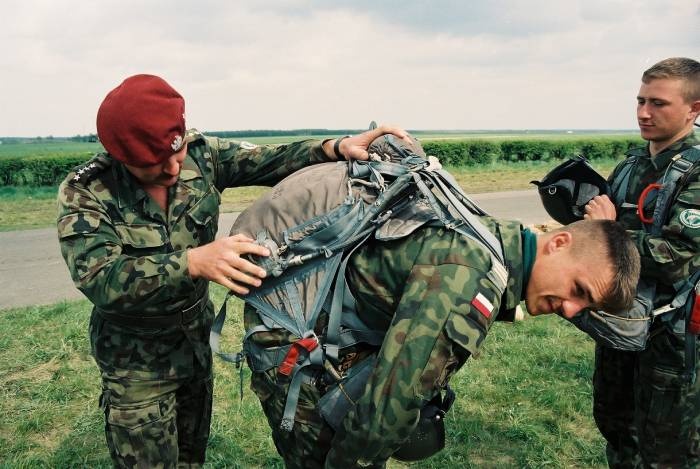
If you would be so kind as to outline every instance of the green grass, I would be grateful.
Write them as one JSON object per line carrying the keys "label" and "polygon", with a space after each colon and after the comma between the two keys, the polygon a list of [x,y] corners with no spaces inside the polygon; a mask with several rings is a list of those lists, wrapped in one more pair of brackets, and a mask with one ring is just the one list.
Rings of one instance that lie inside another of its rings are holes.
{"label": "green grass", "polygon": [[56,197],[57,193],[57,187],[2,186],[0,187],[0,232],[4,231],[40,228],[55,226],[57,213]]}
{"label": "green grass", "polygon": [[44,141],[40,143],[4,143],[0,145],[0,158],[5,157],[27,157],[64,156],[86,155],[86,159],[96,152],[103,151],[103,146],[99,143],[90,143],[66,141]]}
{"label": "green grass", "polygon": [[[495,325],[478,358],[470,360],[451,382],[458,398],[447,418],[447,448],[432,458],[409,467],[432,468],[475,468],[506,467],[529,468],[601,468],[605,466],[603,441],[595,429],[591,415],[592,342],[570,325],[557,317],[531,318],[512,325],[499,323]],[[87,331],[90,306],[85,300],[54,305],[4,310],[0,316],[0,467],[111,467],[103,435],[102,413],[98,408],[99,373],[89,354]],[[238,369],[215,359],[215,405],[207,459],[209,467],[283,467],[270,438],[270,432],[257,400],[248,388],[249,369],[243,371],[245,390],[240,401]],[[239,350],[242,333],[240,300],[230,302],[223,348],[228,351]],[[217,286],[213,295],[216,305],[222,302],[223,289]],[[392,461],[389,468],[400,468],[408,466]]]}
{"label": "green grass", "polygon": [[[45,187],[35,188],[19,186],[5,187],[0,186],[0,232],[5,231],[51,227],[56,225],[56,187]],[[533,188],[529,181],[540,179],[559,162],[521,162],[519,163],[494,163],[466,168],[448,168],[465,191],[473,194],[487,192],[515,190]],[[241,211],[266,192],[269,188],[252,186],[225,190],[222,199],[221,212]],[[610,159],[594,162],[594,166],[602,174],[607,175],[618,161]]]}

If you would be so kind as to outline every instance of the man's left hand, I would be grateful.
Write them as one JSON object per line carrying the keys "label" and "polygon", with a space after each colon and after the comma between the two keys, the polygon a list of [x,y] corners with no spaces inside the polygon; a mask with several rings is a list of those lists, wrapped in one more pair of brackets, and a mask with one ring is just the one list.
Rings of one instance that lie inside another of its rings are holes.
{"label": "man's left hand", "polygon": [[[368,160],[369,156],[367,149],[372,141],[381,136],[387,134],[391,134],[399,138],[411,142],[407,132],[399,127],[388,125],[381,125],[374,129],[366,131],[358,135],[343,138],[338,147],[340,153],[346,159]],[[328,140],[324,145],[324,151],[330,157],[335,159],[336,157],[334,150],[336,140]]]}

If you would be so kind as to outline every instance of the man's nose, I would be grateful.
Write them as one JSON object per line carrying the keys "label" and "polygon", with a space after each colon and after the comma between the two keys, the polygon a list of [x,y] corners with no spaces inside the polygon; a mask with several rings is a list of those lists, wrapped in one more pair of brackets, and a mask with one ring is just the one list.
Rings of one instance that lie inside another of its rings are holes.
{"label": "man's nose", "polygon": [[168,174],[174,176],[178,174],[179,173],[180,165],[176,158],[172,157],[165,162],[165,163],[163,167],[163,171]]}
{"label": "man's nose", "polygon": [[561,313],[565,318],[570,319],[572,318],[588,305],[581,301],[571,300],[564,300],[561,305]]}
{"label": "man's nose", "polygon": [[651,118],[650,117],[649,106],[646,104],[639,104],[637,108],[637,114],[638,118],[645,119]]}

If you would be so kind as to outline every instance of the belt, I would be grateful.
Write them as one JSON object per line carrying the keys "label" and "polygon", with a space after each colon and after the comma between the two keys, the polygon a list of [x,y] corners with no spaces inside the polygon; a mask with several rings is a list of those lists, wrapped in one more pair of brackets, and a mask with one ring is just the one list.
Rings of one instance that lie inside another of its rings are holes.
{"label": "belt", "polygon": [[96,307],[95,310],[104,320],[118,325],[137,328],[141,327],[150,328],[156,328],[183,325],[190,323],[198,317],[208,301],[208,294],[203,296],[192,305],[173,314],[160,316],[136,316],[126,315],[104,311]]}

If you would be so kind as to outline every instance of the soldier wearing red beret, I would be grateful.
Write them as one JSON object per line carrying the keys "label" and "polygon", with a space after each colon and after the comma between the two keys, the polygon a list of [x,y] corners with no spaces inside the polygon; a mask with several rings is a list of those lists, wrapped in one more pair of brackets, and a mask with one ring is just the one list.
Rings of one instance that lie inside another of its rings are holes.
{"label": "soldier wearing red beret", "polygon": [[307,165],[345,158],[367,159],[367,145],[378,136],[388,132],[405,139],[405,131],[386,125],[356,136],[320,141],[308,140],[275,147],[259,146],[239,141],[206,136],[194,130],[185,130],[185,99],[164,80],[153,75],[137,75],[126,79],[106,96],[97,113],[97,132],[105,150],[69,174],[59,188],[58,234],[61,250],[74,282],[94,305],[90,322],[90,344],[102,378],[101,406],[105,414],[105,433],[111,457],[117,467],[172,467],[185,464],[197,466],[204,463],[210,424],[212,396],[212,358],[208,340],[213,317],[213,306],[207,294],[210,280],[243,295],[249,286],[258,286],[266,271],[242,258],[245,254],[268,255],[267,250],[242,234],[216,239],[220,194],[225,188],[247,185],[273,185],[292,172]]}

